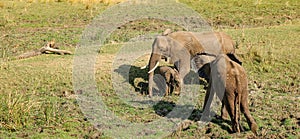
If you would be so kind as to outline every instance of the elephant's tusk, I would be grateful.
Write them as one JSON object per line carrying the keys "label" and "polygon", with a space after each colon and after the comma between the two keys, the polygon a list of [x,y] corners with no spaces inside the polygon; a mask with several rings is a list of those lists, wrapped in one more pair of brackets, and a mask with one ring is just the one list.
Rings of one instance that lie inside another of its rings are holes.
{"label": "elephant's tusk", "polygon": [[146,65],[142,67],[139,69],[144,69],[148,67],[148,65]]}
{"label": "elephant's tusk", "polygon": [[160,62],[157,62],[154,68],[149,71],[148,73],[151,73],[152,72],[158,67],[159,63]]}

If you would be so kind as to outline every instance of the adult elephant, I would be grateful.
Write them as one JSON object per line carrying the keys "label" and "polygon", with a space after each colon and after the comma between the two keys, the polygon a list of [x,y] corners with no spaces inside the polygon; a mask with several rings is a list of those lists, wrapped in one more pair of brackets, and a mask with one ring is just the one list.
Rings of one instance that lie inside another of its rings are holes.
{"label": "adult elephant", "polygon": [[[235,44],[231,37],[226,34],[222,32],[206,32],[202,33],[182,31],[174,32],[172,34],[171,30],[167,29],[162,35],[156,37],[152,45],[152,52],[149,61],[148,65],[149,69],[149,80],[148,82],[149,96],[152,96],[153,92],[152,90],[154,82],[153,79],[154,74],[154,70],[159,66],[159,62],[162,58],[169,57],[171,61],[173,61],[180,74],[180,81],[183,86],[183,80],[186,75],[190,72],[191,60],[193,59],[195,66],[192,66],[197,70],[201,68],[205,64],[210,62],[214,59],[216,55],[223,53],[228,54],[228,53],[232,54],[236,51],[234,50]],[[239,60],[236,58],[237,62]]]}

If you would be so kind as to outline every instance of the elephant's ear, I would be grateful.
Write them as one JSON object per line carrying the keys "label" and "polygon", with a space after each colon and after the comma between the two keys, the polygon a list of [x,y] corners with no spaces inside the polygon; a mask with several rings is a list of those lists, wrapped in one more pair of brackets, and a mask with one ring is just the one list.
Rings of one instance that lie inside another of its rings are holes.
{"label": "elephant's ear", "polygon": [[242,63],[239,59],[236,54],[234,54],[228,53],[230,54],[226,54],[231,60],[239,64],[240,65],[242,65]]}
{"label": "elephant's ear", "polygon": [[206,52],[204,50],[204,49],[198,40],[191,34],[193,36],[188,36],[186,39],[186,41],[184,45],[186,49],[187,48],[188,49],[192,57],[196,56],[198,54]]}

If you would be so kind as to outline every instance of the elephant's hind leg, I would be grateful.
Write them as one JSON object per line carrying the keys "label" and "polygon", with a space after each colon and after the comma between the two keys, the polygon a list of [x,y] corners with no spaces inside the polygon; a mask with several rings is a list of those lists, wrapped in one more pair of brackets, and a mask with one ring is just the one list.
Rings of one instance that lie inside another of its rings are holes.
{"label": "elephant's hind leg", "polygon": [[228,112],[225,106],[224,99],[223,99],[222,104],[221,113],[221,117],[224,121],[225,120],[228,118]]}
{"label": "elephant's hind leg", "polygon": [[247,122],[249,126],[250,127],[252,132],[257,135],[257,132],[258,128],[257,124],[252,116],[251,116],[248,105],[248,93],[247,95],[243,95],[241,101],[241,110],[243,114],[244,114],[247,120]]}
{"label": "elephant's hind leg", "polygon": [[232,131],[235,132],[240,132],[239,127],[239,123],[236,116],[237,116],[236,112],[235,111],[235,96],[233,91],[231,92],[225,92],[224,101],[226,108],[227,109],[231,119],[232,127]]}

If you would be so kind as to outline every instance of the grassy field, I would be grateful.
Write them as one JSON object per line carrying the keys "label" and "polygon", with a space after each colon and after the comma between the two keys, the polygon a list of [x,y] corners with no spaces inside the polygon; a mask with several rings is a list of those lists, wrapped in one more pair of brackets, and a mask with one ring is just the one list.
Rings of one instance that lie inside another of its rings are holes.
{"label": "grassy field", "polygon": [[[80,41],[81,35],[85,27],[99,14],[111,5],[94,1],[59,0],[53,1],[22,1],[0,0],[0,7],[0,128],[0,138],[88,138],[107,137],[103,132],[98,130],[90,124],[82,113],[76,100],[76,96],[73,90],[72,77],[73,55],[42,55],[26,59],[16,59],[15,57],[25,52],[40,48],[45,42],[54,39],[59,47],[74,52],[77,45]],[[300,3],[296,0],[285,1],[275,0],[264,1],[260,0],[245,0],[237,1],[225,0],[221,1],[215,0],[210,1],[186,0],[178,0],[188,5],[201,14],[212,26],[216,31],[223,31],[231,35],[239,44],[237,52],[243,61],[249,77],[250,105],[250,110],[259,125],[259,138],[300,138],[300,60],[299,56],[300,52],[300,13]],[[134,37],[151,32],[161,32],[167,28],[179,28],[172,24],[150,19],[128,23],[121,27],[112,34],[109,42],[114,42],[101,49],[97,62],[96,71],[97,87],[107,106],[125,120],[136,122],[147,122],[161,117],[156,113],[165,109],[171,110],[173,105],[161,104],[154,108],[144,109],[135,109],[124,104],[113,91],[110,75],[113,58],[121,47],[119,43],[123,43]],[[257,138],[249,131],[239,134],[230,134],[228,130],[229,125],[215,118],[207,127],[199,129],[194,124],[189,128],[174,135],[171,135],[167,138]],[[201,92],[197,108],[201,108],[205,94]],[[173,96],[164,98],[167,102],[172,102],[177,98]],[[137,74],[137,71],[131,70],[132,74]],[[144,74],[138,76],[148,76]]]}

